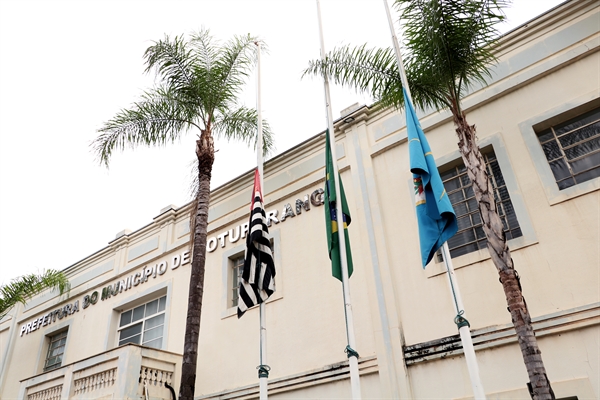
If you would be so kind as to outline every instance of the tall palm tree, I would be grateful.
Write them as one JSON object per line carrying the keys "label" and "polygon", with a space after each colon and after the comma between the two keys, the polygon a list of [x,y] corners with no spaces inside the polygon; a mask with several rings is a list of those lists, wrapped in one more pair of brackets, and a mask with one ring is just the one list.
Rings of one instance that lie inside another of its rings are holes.
{"label": "tall palm tree", "polygon": [[[167,36],[147,49],[144,55],[146,72],[155,71],[158,83],[155,87],[144,92],[141,99],[129,109],[122,110],[99,130],[100,134],[94,142],[93,147],[101,162],[107,165],[114,150],[121,150],[128,146],[161,146],[175,141],[188,131],[197,131],[195,151],[198,163],[196,194],[191,213],[190,221],[192,241],[192,261],[182,367],[182,374],[179,398],[183,400],[193,400],[196,377],[197,353],[201,315],[207,239],[207,224],[211,175],[215,154],[213,137],[241,140],[251,145],[255,142],[258,123],[257,110],[238,104],[238,98],[246,79],[255,63],[257,39],[251,36],[237,36],[222,44],[214,39],[207,30],[203,29],[186,40],[182,37],[171,38]],[[272,147],[272,136],[268,125],[263,121],[264,151]]]}
{"label": "tall palm tree", "polygon": [[26,304],[26,302],[34,296],[48,289],[53,290],[57,290],[61,295],[69,290],[70,286],[68,280],[62,272],[52,270],[48,270],[40,274],[28,274],[14,279],[8,283],[0,285],[0,320],[2,320],[12,308],[18,303]]}
{"label": "tall palm tree", "polygon": [[[483,221],[483,229],[487,237],[490,255],[499,273],[530,381],[530,392],[535,400],[554,398],[545,370],[532,326],[529,312],[522,294],[519,276],[514,267],[503,229],[503,225],[497,211],[492,185],[485,167],[485,162],[476,141],[476,125],[470,125],[461,106],[461,99],[473,84],[486,84],[490,66],[494,61],[494,42],[498,35],[495,25],[504,19],[502,8],[509,2],[504,0],[396,0],[395,4],[401,15],[401,22],[405,30],[406,66],[408,79],[414,102],[421,107],[448,108],[452,114],[460,152],[472,183]],[[325,75],[335,82],[370,94],[385,106],[402,107],[404,102],[400,76],[392,49],[368,48],[364,45],[356,47],[346,46],[335,49],[326,56],[325,60],[311,60],[303,75]]]}

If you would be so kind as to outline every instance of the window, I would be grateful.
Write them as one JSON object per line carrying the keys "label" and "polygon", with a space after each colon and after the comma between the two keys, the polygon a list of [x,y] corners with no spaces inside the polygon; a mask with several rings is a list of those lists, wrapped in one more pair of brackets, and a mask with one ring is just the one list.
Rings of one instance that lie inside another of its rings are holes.
{"label": "window", "polygon": [[[451,256],[456,257],[482,249],[487,248],[487,240],[484,233],[478,205],[473,192],[472,185],[467,173],[466,167],[462,163],[440,174],[457,217],[458,231],[448,242]],[[492,182],[497,209],[504,226],[505,235],[509,240],[523,235],[522,234],[498,161],[493,151],[483,155],[486,163],[486,168]],[[439,251],[437,257],[438,262],[444,261]]]}
{"label": "window", "polygon": [[155,348],[161,348],[163,336],[166,304],[166,296],[162,297],[128,310],[121,313],[119,324],[119,346],[128,343],[134,343]]}
{"label": "window", "polygon": [[49,337],[49,344],[48,351],[44,366],[44,371],[48,371],[59,368],[61,366],[64,353],[67,336],[67,332],[66,330]]}
{"label": "window", "polygon": [[559,189],[559,191],[600,176],[600,107],[564,122],[555,125],[536,133]]}
{"label": "window", "polygon": [[242,274],[243,270],[244,260],[244,254],[242,254],[232,259],[231,288],[231,304],[230,302],[231,307],[237,307],[238,303],[239,297],[238,289]]}

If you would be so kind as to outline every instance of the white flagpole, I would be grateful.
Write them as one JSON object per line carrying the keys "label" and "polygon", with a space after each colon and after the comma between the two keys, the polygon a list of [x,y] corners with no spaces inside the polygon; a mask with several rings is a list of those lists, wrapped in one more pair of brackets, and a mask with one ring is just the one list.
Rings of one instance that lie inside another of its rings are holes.
{"label": "white flagpole", "polygon": [[[338,227],[338,236],[339,240],[342,276],[342,282],[346,320],[346,326],[348,345],[354,352],[356,348],[356,343],[354,331],[353,314],[352,310],[348,274],[347,253],[343,220],[342,201],[338,172],[334,130],[328,79],[325,75],[324,77],[324,89],[329,135],[329,143],[331,151],[332,161],[334,172],[334,183],[337,201],[336,202],[336,211]],[[361,392],[358,365],[358,355],[348,351],[352,399],[357,400],[361,400]],[[321,59],[325,60],[325,55],[320,5],[320,1],[316,0],[319,26]]]}
{"label": "white flagpole", "polygon": [[[443,256],[447,271],[448,280],[456,312],[455,322],[458,326],[464,353],[471,382],[473,392],[475,400],[485,400],[486,398],[479,374],[479,369],[469,328],[468,322],[466,319],[463,305],[455,275],[447,242],[442,246]],[[387,0],[383,0],[390,30],[399,70],[401,77],[402,85],[405,89],[412,104],[412,96],[409,87],[402,59],[398,40],[395,33],[395,29],[392,20]]]}
{"label": "white flagpole", "polygon": [[475,400],[485,400],[486,398],[479,374],[479,369],[472,340],[467,319],[465,315],[464,307],[455,275],[447,242],[444,242],[442,249],[444,261],[446,266],[449,284],[455,307],[456,313],[455,322],[459,328],[459,332],[461,339],[474,395]]}
{"label": "white flagpole", "polygon": [[[267,360],[266,341],[267,337],[266,322],[266,313],[265,302],[259,304],[260,326],[260,364],[258,368],[260,400],[268,400],[268,378],[269,368],[267,365]],[[261,52],[261,46],[259,42],[255,42],[257,49],[257,119],[258,117],[257,125],[258,129],[257,138],[257,163],[261,192],[264,203],[263,174],[263,136],[261,100],[261,66],[260,62]]]}

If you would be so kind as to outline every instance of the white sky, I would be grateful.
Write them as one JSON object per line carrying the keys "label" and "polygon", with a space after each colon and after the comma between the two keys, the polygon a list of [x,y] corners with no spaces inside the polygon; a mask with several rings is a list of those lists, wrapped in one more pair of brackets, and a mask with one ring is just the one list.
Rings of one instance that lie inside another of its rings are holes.
{"label": "white sky", "polygon": [[[126,0],[116,1],[0,0],[0,284],[22,274],[50,268],[63,269],[106,246],[124,228],[136,230],[146,225],[168,204],[182,206],[190,200],[191,163],[194,159],[194,135],[187,136],[180,143],[163,148],[127,150],[114,156],[109,170],[98,165],[89,147],[102,123],[136,100],[143,90],[153,84],[153,76],[145,75],[142,56],[145,49],[165,35],[187,34],[203,26],[210,29],[215,37],[225,40],[236,34],[251,34],[261,37],[269,46],[269,54],[262,57],[262,91],[263,113],[276,135],[276,155],[325,129],[326,125],[322,84],[319,80],[299,77],[308,60],[320,57],[315,0]],[[391,46],[382,2],[378,0],[321,0],[326,51],[340,44],[369,44],[375,46]],[[214,188],[253,168],[256,156],[243,145],[218,142],[212,182]],[[514,0],[512,8],[506,10],[509,21],[501,30],[506,31],[563,2],[559,0]],[[335,119],[340,110],[356,102],[369,104],[371,100],[332,86],[332,104]],[[255,83],[252,79],[244,96],[244,104],[255,107]]]}

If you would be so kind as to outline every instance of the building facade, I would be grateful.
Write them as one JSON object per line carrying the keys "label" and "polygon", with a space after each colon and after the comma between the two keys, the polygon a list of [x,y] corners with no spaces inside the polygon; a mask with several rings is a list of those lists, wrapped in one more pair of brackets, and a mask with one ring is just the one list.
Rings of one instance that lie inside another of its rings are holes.
{"label": "building facade", "polygon": [[[462,103],[469,122],[477,126],[479,142],[494,183],[499,208],[546,368],[557,398],[597,399],[600,395],[600,56],[600,6],[592,0],[570,0],[502,37],[490,85],[473,89]],[[0,323],[0,398],[5,399],[79,399],[172,398],[164,383],[179,386],[190,266],[188,207],[168,206],[146,226],[134,232],[122,231],[108,246],[64,270],[72,284],[68,297],[45,293],[15,308]],[[421,266],[404,116],[400,111],[357,105],[345,110],[335,125],[338,161],[352,217],[349,231],[355,269],[350,281],[363,398],[472,399],[470,382],[454,318],[452,299],[442,260],[438,256],[423,270]],[[323,132],[265,163],[264,198],[274,247],[277,291],[266,304],[270,398],[277,399],[319,399],[350,398],[350,390],[341,284],[332,277],[327,254],[322,191],[324,183],[324,136]],[[528,399],[527,375],[496,270],[489,257],[476,204],[457,147],[450,113],[427,110],[418,113],[458,218],[459,232],[449,243],[477,355],[482,382],[489,399]],[[259,310],[251,309],[239,320],[236,315],[238,272],[244,249],[253,174],[249,172],[212,191],[209,218],[209,234],[196,387],[196,399],[258,399]]]}

